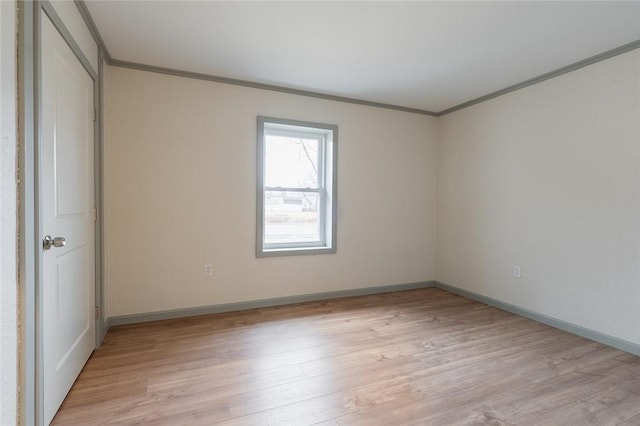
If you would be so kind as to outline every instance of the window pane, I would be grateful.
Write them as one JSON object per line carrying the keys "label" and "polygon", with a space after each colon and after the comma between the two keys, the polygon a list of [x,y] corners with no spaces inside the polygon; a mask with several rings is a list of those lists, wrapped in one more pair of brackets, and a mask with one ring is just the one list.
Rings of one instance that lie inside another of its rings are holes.
{"label": "window pane", "polygon": [[319,144],[318,140],[283,136],[267,135],[265,143],[265,185],[272,187],[307,188],[318,188],[318,154]]}
{"label": "window pane", "polygon": [[320,219],[319,210],[320,198],[318,193],[300,192],[265,191],[264,218],[264,243],[268,244],[320,242]]}

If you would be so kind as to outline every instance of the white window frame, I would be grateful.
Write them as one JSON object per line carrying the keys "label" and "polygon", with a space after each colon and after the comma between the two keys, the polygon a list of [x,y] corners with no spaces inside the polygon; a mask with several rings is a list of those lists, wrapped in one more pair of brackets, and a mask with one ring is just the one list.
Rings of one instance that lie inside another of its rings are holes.
{"label": "white window frame", "polygon": [[[257,197],[256,256],[263,257],[336,253],[337,231],[337,151],[338,127],[334,125],[258,116],[257,123]],[[265,225],[264,221],[265,195],[267,191],[314,193],[319,194],[319,241],[305,242],[275,243],[265,244]],[[292,136],[308,139],[314,139],[318,141],[318,178],[317,187],[298,188],[284,187],[271,187],[265,185],[265,149],[266,139],[268,135],[287,136]]]}

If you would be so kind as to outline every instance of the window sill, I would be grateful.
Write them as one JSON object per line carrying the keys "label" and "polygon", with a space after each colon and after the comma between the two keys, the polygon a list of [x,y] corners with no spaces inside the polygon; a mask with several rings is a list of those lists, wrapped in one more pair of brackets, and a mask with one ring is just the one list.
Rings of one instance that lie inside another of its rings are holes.
{"label": "window sill", "polygon": [[257,258],[272,257],[286,256],[307,255],[330,254],[336,253],[336,247],[297,247],[293,248],[288,248],[266,249],[259,250],[255,253]]}

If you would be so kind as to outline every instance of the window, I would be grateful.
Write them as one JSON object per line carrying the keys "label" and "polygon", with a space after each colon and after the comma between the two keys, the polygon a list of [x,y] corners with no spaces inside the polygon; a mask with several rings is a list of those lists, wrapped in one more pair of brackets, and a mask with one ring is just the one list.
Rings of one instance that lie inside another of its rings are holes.
{"label": "window", "polygon": [[258,155],[257,172],[257,240],[256,255],[260,257],[305,254],[336,253],[336,206],[337,126],[263,117],[258,117],[257,148]]}

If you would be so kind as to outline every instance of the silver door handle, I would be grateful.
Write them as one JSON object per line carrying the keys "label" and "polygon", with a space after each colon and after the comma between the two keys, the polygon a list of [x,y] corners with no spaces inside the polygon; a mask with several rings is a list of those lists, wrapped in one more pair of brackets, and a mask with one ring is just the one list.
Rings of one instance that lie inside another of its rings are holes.
{"label": "silver door handle", "polygon": [[49,250],[52,246],[57,248],[65,246],[66,242],[65,238],[63,237],[57,237],[53,238],[49,235],[44,236],[43,245],[44,250]]}

